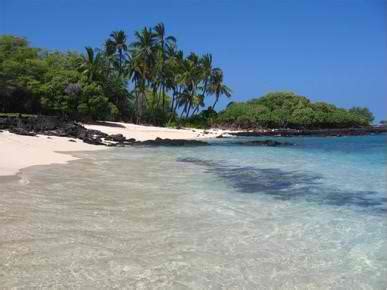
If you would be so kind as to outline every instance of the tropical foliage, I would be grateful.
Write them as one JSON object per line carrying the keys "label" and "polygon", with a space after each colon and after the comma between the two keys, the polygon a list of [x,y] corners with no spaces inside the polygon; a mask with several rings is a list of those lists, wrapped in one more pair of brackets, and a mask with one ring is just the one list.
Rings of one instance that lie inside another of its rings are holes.
{"label": "tropical foliage", "polygon": [[374,120],[375,119],[373,113],[369,111],[369,109],[365,107],[354,107],[350,109],[349,108],[349,112],[356,114],[361,117],[362,117],[368,121],[370,123],[372,123]]}
{"label": "tropical foliage", "polygon": [[175,37],[168,35],[164,26],[161,22],[152,28],[147,27],[135,32],[131,43],[124,31],[115,31],[110,34],[102,47],[98,49],[86,47],[84,53],[50,51],[31,47],[26,39],[9,35],[0,36],[0,113],[54,114],[73,119],[121,120],[160,125],[183,125],[199,127],[222,125],[246,128],[335,128],[369,125],[373,120],[373,114],[366,108],[355,107],[349,110],[341,109],[329,104],[321,102],[312,103],[309,99],[291,92],[274,92],[257,99],[237,103],[231,102],[225,110],[219,113],[214,112],[220,98],[231,96],[231,90],[225,83],[222,69],[214,66],[212,54],[199,55],[195,53],[186,54],[178,48]]}
{"label": "tropical foliage", "polygon": [[324,102],[312,102],[307,98],[294,93],[286,92],[275,92],[269,93],[262,97],[245,102],[234,103],[230,103],[226,109],[218,115],[216,122],[219,124],[229,124],[237,127],[248,128],[342,128],[368,126],[373,119],[373,115],[365,108],[354,108],[346,110]]}
{"label": "tropical foliage", "polygon": [[189,118],[199,113],[204,108],[207,99],[212,98],[207,102],[216,104],[221,96],[230,97],[231,91],[224,83],[222,70],[213,66],[211,54],[200,55],[192,53],[186,56],[177,46],[176,39],[172,36],[167,35],[165,26],[161,23],[152,28],[146,27],[134,33],[133,41],[129,42],[125,31],[115,31],[110,34],[103,47],[97,50],[87,46],[83,54],[72,52],[53,52],[30,47],[26,39],[9,35],[0,36],[0,112],[13,112],[47,114],[58,114],[72,118],[103,119],[119,119],[158,124],[164,124],[168,121],[173,121],[179,116]]}

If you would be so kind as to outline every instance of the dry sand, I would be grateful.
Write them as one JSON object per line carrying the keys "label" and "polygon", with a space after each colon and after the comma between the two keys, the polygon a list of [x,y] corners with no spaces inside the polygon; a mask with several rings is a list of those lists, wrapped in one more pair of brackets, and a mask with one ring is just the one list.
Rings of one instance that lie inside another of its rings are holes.
{"label": "dry sand", "polygon": [[[35,137],[17,135],[4,131],[0,133],[0,176],[15,175],[23,168],[36,165],[61,164],[78,158],[67,153],[77,151],[103,150],[108,147],[85,144],[80,140],[74,140],[77,142],[69,142],[70,138],[60,137],[49,137],[40,135]],[[95,129],[110,134],[122,134],[127,138],[134,138],[139,141],[150,140],[158,137],[162,138],[179,139],[192,139],[213,138],[226,132],[221,130],[210,130],[206,131],[197,129],[179,129],[165,128],[150,126],[144,126],[124,123],[112,122],[108,122],[96,125],[83,125],[89,129]]]}
{"label": "dry sand", "polygon": [[133,124],[116,122],[102,122],[96,125],[82,124],[88,129],[93,129],[101,131],[108,134],[123,134],[127,138],[134,138],[138,141],[152,140],[158,137],[160,138],[179,139],[194,139],[213,138],[217,136],[227,132],[222,130],[214,129],[207,130],[186,128],[184,129],[177,129],[160,127],[150,126],[137,125]]}
{"label": "dry sand", "polygon": [[39,135],[35,137],[17,135],[4,131],[0,133],[0,176],[13,175],[23,168],[36,165],[46,165],[55,163],[60,164],[65,163],[68,161],[77,159],[69,154],[59,153],[61,151],[69,152],[74,151],[101,150],[107,147],[91,145],[84,143],[80,140],[74,140],[77,142],[69,142],[70,138],[58,137],[50,137]]}

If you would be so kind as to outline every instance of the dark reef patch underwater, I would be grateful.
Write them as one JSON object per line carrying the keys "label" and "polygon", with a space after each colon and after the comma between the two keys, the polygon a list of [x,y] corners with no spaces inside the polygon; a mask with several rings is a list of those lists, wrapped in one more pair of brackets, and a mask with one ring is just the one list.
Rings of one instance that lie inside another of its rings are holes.
{"label": "dark reef patch underwater", "polygon": [[387,213],[387,198],[378,196],[377,192],[371,191],[348,191],[336,188],[326,186],[321,182],[322,176],[314,173],[306,173],[298,171],[287,171],[275,168],[267,168],[263,169],[250,166],[238,166],[230,165],[225,161],[215,161],[192,158],[178,158],[178,162],[192,163],[206,168],[206,172],[220,177],[224,180],[238,192],[251,194],[255,193],[269,195],[278,200],[293,200],[302,199],[306,201],[335,206],[352,206],[371,209],[375,213]]}

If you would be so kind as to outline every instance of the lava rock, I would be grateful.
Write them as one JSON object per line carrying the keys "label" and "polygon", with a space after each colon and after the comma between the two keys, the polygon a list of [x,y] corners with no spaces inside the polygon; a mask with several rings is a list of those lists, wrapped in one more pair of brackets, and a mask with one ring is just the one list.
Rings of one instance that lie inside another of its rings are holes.
{"label": "lava rock", "polygon": [[38,135],[34,132],[32,132],[23,128],[13,127],[9,129],[9,132],[12,133],[19,135],[31,136],[35,136]]}
{"label": "lava rock", "polygon": [[105,145],[102,141],[102,139],[101,138],[97,136],[95,137],[91,137],[87,136],[87,137],[82,138],[83,142],[94,145]]}
{"label": "lava rock", "polygon": [[121,134],[111,134],[113,135],[106,136],[105,139],[106,140],[117,142],[121,142],[119,143],[126,141],[126,138]]}
{"label": "lava rock", "polygon": [[251,146],[267,146],[271,147],[286,146],[291,146],[295,145],[293,143],[285,142],[281,142],[273,140],[256,140],[252,141],[242,142],[237,143],[240,145]]}
{"label": "lava rock", "polygon": [[169,138],[164,139],[160,138],[156,138],[155,140],[148,140],[141,142],[135,142],[134,145],[158,146],[203,146],[210,145],[206,142],[195,140],[175,139],[167,139]]}

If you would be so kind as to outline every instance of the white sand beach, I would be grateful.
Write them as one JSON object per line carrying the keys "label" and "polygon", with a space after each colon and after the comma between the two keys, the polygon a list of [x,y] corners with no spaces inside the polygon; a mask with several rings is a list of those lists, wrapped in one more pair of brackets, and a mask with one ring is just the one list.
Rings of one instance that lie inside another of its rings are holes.
{"label": "white sand beach", "polygon": [[60,137],[51,137],[39,135],[37,136],[23,136],[10,133],[7,131],[0,132],[0,176],[4,176],[17,174],[21,168],[37,165],[46,165],[56,163],[61,164],[77,159],[69,154],[59,153],[63,151],[68,152],[75,151],[98,150],[104,149],[108,147],[91,145],[84,143],[80,140],[74,140],[77,142],[69,142],[70,138]]}
{"label": "white sand beach", "polygon": [[[91,145],[87,144],[80,140],[74,138],[75,142],[69,142],[70,138],[38,135],[33,137],[29,136],[23,136],[10,133],[7,130],[0,133],[0,176],[15,175],[23,168],[36,165],[62,164],[77,158],[69,153],[76,151],[105,150],[109,147]],[[138,125],[115,122],[107,122],[95,125],[84,125],[86,128],[99,130],[108,134],[121,134],[128,138],[134,138],[139,141],[151,140],[158,137],[162,138],[179,139],[194,139],[213,138],[226,132],[221,130],[209,130],[205,131],[200,129],[177,129]]]}
{"label": "white sand beach", "polygon": [[179,139],[195,139],[212,138],[228,132],[218,129],[208,129],[210,130],[196,129],[189,128],[179,129],[170,128],[151,126],[137,125],[128,123],[116,122],[101,122],[96,125],[82,124],[88,129],[92,129],[101,131],[108,134],[121,134],[128,138],[134,138],[138,141],[152,140],[158,137],[160,138]]}

